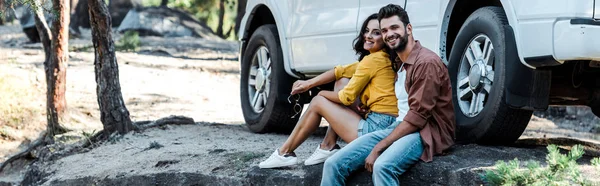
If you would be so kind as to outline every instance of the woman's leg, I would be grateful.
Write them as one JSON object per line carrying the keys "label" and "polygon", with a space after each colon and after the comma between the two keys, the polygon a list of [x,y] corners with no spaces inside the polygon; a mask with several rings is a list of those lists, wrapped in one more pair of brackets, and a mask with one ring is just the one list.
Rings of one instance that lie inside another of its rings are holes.
{"label": "woman's leg", "polygon": [[[338,135],[334,132],[332,127],[327,127],[327,131],[322,143],[320,144],[320,148],[325,150],[329,150],[333,148],[334,148],[335,145],[338,137]],[[337,93],[341,90],[349,83],[350,79],[348,78],[341,78],[335,82],[334,88],[334,92]]]}
{"label": "woman's leg", "polygon": [[312,100],[306,112],[302,116],[294,129],[284,144],[279,149],[280,155],[293,152],[297,147],[307,139],[309,135],[317,129],[320,123],[322,117],[328,121],[334,133],[330,133],[329,135],[336,134],[341,137],[344,141],[348,142],[357,138],[357,130],[359,122],[362,118],[357,114],[345,106],[332,102],[321,96],[315,96]]}

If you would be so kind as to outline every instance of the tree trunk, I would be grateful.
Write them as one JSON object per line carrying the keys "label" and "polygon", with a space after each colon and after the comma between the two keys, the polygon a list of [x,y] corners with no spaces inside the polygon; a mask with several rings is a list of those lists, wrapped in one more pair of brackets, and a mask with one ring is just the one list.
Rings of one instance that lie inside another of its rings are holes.
{"label": "tree trunk", "polygon": [[[45,54],[44,63],[45,65],[50,60],[51,48],[51,32],[45,20],[46,20],[42,10],[43,9],[39,8],[37,10],[33,10],[34,12],[35,25],[39,35],[43,48]],[[38,8],[39,6],[40,1],[34,1],[34,4],[35,2]]]}
{"label": "tree trunk", "polygon": [[223,33],[223,27],[225,11],[225,0],[219,0],[219,20],[216,33],[219,37],[224,38],[225,38],[224,34]]}
{"label": "tree trunk", "polygon": [[160,6],[166,7],[168,3],[168,0],[161,0],[161,2]]}
{"label": "tree trunk", "polygon": [[6,17],[5,12],[7,12],[4,7],[4,0],[0,0],[0,25],[4,25],[4,21],[5,17]]}
{"label": "tree trunk", "polygon": [[[47,118],[48,124],[47,131],[49,137],[67,132],[67,130],[59,123],[65,114],[67,105],[65,97],[66,85],[66,69],[68,58],[68,29],[70,13],[69,12],[69,2],[66,0],[53,0],[53,10],[57,10],[57,16],[53,23],[53,28],[51,44],[51,50],[49,60],[45,61],[45,69],[47,85]],[[40,35],[44,35],[42,32]]]}
{"label": "tree trunk", "polygon": [[237,9],[237,13],[235,23],[235,30],[236,36],[239,37],[238,33],[240,29],[240,25],[242,20],[245,13],[246,6],[247,4],[247,0],[238,0]]}
{"label": "tree trunk", "polygon": [[111,19],[108,10],[103,0],[89,0],[90,24],[91,22],[93,44],[95,49],[95,72],[97,87],[98,102],[101,114],[101,120],[103,124],[105,136],[108,136],[114,132],[118,132],[122,134],[129,132],[133,127],[128,111],[123,101],[119,79],[118,63],[116,58],[114,44],[112,36]]}

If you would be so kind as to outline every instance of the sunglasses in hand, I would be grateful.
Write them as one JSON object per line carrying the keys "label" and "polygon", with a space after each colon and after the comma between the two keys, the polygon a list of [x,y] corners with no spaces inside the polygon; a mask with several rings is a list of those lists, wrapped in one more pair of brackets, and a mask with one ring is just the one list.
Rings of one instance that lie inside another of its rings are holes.
{"label": "sunglasses in hand", "polygon": [[302,105],[299,104],[300,96],[300,94],[296,94],[288,96],[288,101],[291,105],[292,103],[292,98],[294,102],[294,107],[293,107],[295,114],[290,118],[294,118],[302,112]]}

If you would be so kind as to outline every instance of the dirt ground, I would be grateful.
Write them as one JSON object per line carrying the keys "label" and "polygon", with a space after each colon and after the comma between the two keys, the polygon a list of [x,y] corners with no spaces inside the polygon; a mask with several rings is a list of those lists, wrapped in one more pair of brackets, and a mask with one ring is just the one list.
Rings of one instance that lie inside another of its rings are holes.
{"label": "dirt ground", "polygon": [[[206,40],[195,38],[152,38],[142,38],[141,51],[136,53],[117,52],[123,96],[133,121],[154,120],[171,115],[181,115],[191,117],[196,121],[196,125],[174,126],[147,130],[143,133],[132,133],[102,144],[92,150],[62,158],[48,164],[48,172],[55,172],[46,179],[58,179],[62,177],[82,177],[92,175],[111,177],[148,172],[172,171],[213,173],[221,175],[235,175],[237,172],[223,172],[221,166],[226,165],[247,169],[272,152],[274,148],[285,140],[285,134],[254,134],[245,128],[239,97],[239,82],[238,43],[229,41]],[[67,74],[67,101],[70,117],[65,124],[74,131],[64,136],[82,136],[83,132],[99,131],[101,127],[96,97],[93,62],[94,52],[82,50],[91,46],[90,36],[84,32],[84,37],[70,40],[70,47],[77,50],[70,52]],[[43,72],[43,53],[39,44],[28,44],[18,25],[0,26],[0,76],[14,76],[26,83],[12,82],[32,87],[37,96],[29,102],[43,108],[45,104],[45,82]],[[557,118],[548,112],[536,112],[522,138],[568,137],[600,143],[600,120],[592,115],[589,110],[580,109],[576,114],[566,113]],[[45,129],[43,109],[20,128],[3,127],[9,129],[15,139],[0,139],[0,161],[21,150]],[[309,156],[319,142],[321,135],[312,136],[297,152],[301,159]],[[0,181],[23,179],[19,169],[0,174]],[[211,123],[227,124],[226,126]]]}
{"label": "dirt ground", "polygon": [[[239,78],[239,67],[237,61],[237,43],[225,41],[210,41],[193,38],[166,39],[156,38],[144,38],[142,42],[141,54],[119,52],[117,56],[120,69],[120,78],[124,99],[134,121],[153,120],[171,115],[182,115],[194,118],[197,121],[206,121],[230,124],[243,124],[243,119],[239,102],[239,92],[238,82]],[[35,92],[40,99],[32,100],[40,106],[42,111],[35,117],[43,117],[39,121],[25,125],[38,132],[44,129],[45,83],[43,68],[43,55],[40,44],[29,44],[17,25],[0,27],[0,65],[3,75],[17,77],[35,88]],[[70,52],[67,74],[67,102],[71,119],[65,123],[77,132],[86,131],[100,130],[101,126],[96,96],[96,87],[93,64],[94,56],[93,52]],[[1,146],[0,158],[4,157],[9,153],[14,153],[20,142],[8,141],[4,140]],[[84,48],[92,45],[88,34],[87,37],[70,40],[70,48]],[[169,49],[162,49],[169,44],[179,42],[184,43],[187,48],[168,53]],[[30,134],[20,139],[25,140],[31,140],[36,138],[38,134]],[[155,40],[162,41],[161,47],[154,47],[151,51],[145,47],[157,45]],[[191,54],[182,57],[181,53]],[[14,130],[15,134],[23,131]],[[11,82],[17,84],[23,84],[19,82]]]}

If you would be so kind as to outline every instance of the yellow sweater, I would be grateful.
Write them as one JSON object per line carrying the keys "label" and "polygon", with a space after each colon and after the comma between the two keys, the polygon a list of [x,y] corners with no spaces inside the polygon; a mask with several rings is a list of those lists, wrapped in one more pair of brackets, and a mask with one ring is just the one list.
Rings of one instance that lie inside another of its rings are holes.
{"label": "yellow sweater", "polygon": [[383,50],[365,56],[361,61],[346,65],[339,65],[335,67],[335,74],[337,81],[341,78],[351,78],[351,79],[347,86],[340,90],[338,94],[339,98],[344,105],[351,105],[360,93],[361,102],[374,112],[392,115],[397,115],[398,111],[397,104],[397,100],[394,89],[395,73],[392,68],[388,53],[387,55]]}

